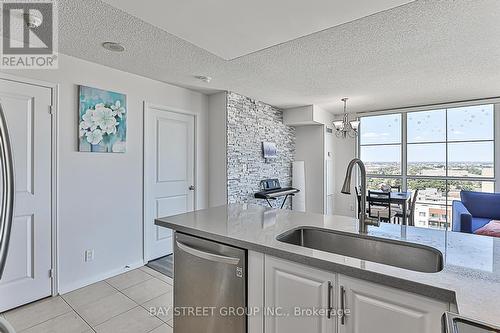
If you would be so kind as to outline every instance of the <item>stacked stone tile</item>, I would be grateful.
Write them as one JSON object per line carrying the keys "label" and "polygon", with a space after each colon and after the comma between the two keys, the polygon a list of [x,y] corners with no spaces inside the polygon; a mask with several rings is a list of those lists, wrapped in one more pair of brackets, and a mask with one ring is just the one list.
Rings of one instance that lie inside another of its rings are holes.
{"label": "stacked stone tile", "polygon": [[[272,106],[229,91],[227,97],[227,183],[228,203],[247,203],[263,205],[268,205],[265,201],[256,199],[252,196],[259,190],[260,180],[270,178],[278,178],[282,186],[291,186],[292,164],[295,153],[295,128],[283,124],[283,111]],[[273,142],[277,145],[278,157],[266,162],[262,154],[262,141]],[[280,198],[274,205],[281,204]],[[290,208],[290,201],[284,206]]]}

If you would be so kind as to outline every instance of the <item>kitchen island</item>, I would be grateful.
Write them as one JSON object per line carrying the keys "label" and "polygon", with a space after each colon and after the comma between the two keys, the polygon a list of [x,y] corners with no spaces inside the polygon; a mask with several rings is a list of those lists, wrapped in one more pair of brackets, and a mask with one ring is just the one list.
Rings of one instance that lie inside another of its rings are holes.
{"label": "kitchen island", "polygon": [[[391,318],[383,318],[388,324],[387,332],[391,332],[390,320],[409,321],[407,332],[431,332],[441,326],[440,319],[443,312],[449,310],[458,312],[464,316],[500,326],[500,240],[495,238],[382,223],[379,227],[369,227],[368,236],[430,246],[443,252],[444,268],[437,273],[424,273],[281,242],[276,237],[290,230],[305,226],[352,234],[357,234],[358,224],[356,219],[342,216],[329,216],[237,204],[218,207],[157,219],[155,224],[186,234],[248,250],[248,306],[269,307],[283,304],[286,295],[295,294],[304,299],[318,290],[318,305],[329,301],[332,294],[334,308],[349,307],[352,317],[336,316],[319,320],[317,332],[358,332],[361,327],[374,327],[373,332],[378,332],[375,321],[378,315],[391,314]],[[282,332],[280,328],[300,327],[300,322],[284,318],[249,317],[249,332]],[[304,274],[310,273],[312,279],[306,280]],[[303,283],[304,289],[300,290],[298,283]],[[327,295],[321,294],[322,290],[327,290]],[[359,314],[370,309],[369,314]],[[289,286],[295,289],[286,291]],[[286,272],[286,276],[279,272]]]}

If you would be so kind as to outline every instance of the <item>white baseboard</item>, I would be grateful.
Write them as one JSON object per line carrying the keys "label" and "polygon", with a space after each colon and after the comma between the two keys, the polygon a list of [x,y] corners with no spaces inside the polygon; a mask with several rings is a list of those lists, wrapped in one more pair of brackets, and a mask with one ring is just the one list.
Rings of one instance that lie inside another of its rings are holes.
{"label": "white baseboard", "polygon": [[134,269],[144,266],[144,260],[140,260],[132,264],[128,264],[129,268],[125,268],[116,269],[96,275],[86,279],[73,282],[69,284],[64,285],[60,285],[58,294],[61,295],[89,285],[115,276]]}

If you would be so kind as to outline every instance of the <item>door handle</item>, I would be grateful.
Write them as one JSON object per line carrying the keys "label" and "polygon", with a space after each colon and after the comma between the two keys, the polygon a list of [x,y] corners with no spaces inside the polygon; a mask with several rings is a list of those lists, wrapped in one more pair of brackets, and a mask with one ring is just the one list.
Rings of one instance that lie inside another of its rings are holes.
{"label": "door handle", "polygon": [[14,203],[14,171],[12,150],[5,116],[3,110],[1,103],[0,105],[0,159],[3,191],[2,196],[2,200],[0,206],[0,279],[1,279],[6,263],[13,217]]}
{"label": "door handle", "polygon": [[332,282],[330,281],[328,281],[328,287],[327,285],[328,291],[327,289],[328,294],[328,298],[327,305],[328,309],[327,310],[327,318],[329,319],[331,318],[331,314],[333,310],[332,297],[333,289]]}
{"label": "door handle", "polygon": [[195,190],[195,186],[193,185],[191,185],[187,188],[191,191],[194,191]]}
{"label": "door handle", "polygon": [[228,264],[233,265],[237,265],[241,259],[238,258],[221,255],[203,251],[196,249],[176,240],[176,244],[179,249],[194,256],[211,261]]}
{"label": "door handle", "polygon": [[341,325],[345,325],[345,321],[346,317],[345,313],[346,299],[346,292],[344,287],[342,285],[340,288],[340,307],[342,312],[341,317]]}

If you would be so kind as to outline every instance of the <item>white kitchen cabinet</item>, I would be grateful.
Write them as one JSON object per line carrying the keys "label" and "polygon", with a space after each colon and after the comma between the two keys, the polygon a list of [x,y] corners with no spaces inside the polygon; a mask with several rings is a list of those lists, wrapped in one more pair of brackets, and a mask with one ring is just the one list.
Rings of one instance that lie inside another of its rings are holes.
{"label": "white kitchen cabinet", "polygon": [[[329,317],[326,315],[328,308],[335,308],[335,298],[334,292],[335,274],[269,256],[265,256],[265,288],[264,298],[265,308],[267,312],[264,317],[265,327],[265,333],[331,333],[335,332],[336,316]],[[319,313],[294,312],[296,308],[305,311],[319,310]]]}
{"label": "white kitchen cabinet", "polygon": [[[415,333],[432,333],[441,332],[441,317],[449,308],[449,304],[415,294],[344,276],[338,274],[338,300],[339,308],[343,307],[351,313],[345,316],[343,325],[341,319],[338,320],[339,333]],[[342,301],[342,291],[344,291],[344,300]]]}

